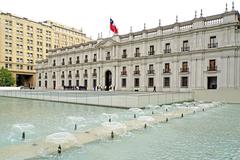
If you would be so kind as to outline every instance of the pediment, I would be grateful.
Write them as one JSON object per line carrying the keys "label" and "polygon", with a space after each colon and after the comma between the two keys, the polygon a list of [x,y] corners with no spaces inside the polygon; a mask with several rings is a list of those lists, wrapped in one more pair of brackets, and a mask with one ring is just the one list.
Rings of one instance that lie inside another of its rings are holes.
{"label": "pediment", "polygon": [[96,46],[97,47],[98,47],[101,48],[99,47],[104,48],[111,47],[118,44],[118,42],[110,38],[106,39],[105,39],[99,42]]}

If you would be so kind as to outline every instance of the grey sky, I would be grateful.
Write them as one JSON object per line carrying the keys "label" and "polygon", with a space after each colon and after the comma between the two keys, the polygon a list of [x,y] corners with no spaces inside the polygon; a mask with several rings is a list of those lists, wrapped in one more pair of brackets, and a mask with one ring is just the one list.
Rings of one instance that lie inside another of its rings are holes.
{"label": "grey sky", "polygon": [[[228,10],[231,10],[232,6],[232,1],[228,0],[197,0],[199,1],[191,0],[121,0],[117,1],[111,0],[0,0],[0,10],[4,12],[9,12],[19,16],[28,18],[37,21],[51,20],[60,23],[80,29],[83,28],[83,30],[88,36],[92,36],[94,40],[99,32],[103,32],[103,36],[105,37],[109,36],[109,19],[111,16],[119,30],[119,34],[124,34],[129,32],[131,26],[133,27],[133,31],[138,31],[143,29],[143,24],[146,23],[146,27],[149,28],[156,27],[160,18],[163,26],[165,25],[174,23],[177,15],[180,22],[183,21],[193,19],[195,10],[197,10],[198,17],[200,14],[200,9],[203,9],[203,16],[222,13],[225,11],[225,4],[228,3]],[[235,9],[239,11],[240,5],[240,1],[234,1]]]}

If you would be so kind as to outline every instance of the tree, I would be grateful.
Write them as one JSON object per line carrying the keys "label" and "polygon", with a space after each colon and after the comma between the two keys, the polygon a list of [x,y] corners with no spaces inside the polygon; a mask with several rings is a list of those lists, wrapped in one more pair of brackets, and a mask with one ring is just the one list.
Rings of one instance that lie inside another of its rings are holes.
{"label": "tree", "polygon": [[0,86],[10,86],[14,85],[15,81],[10,71],[6,69],[4,69],[3,66],[0,70]]}

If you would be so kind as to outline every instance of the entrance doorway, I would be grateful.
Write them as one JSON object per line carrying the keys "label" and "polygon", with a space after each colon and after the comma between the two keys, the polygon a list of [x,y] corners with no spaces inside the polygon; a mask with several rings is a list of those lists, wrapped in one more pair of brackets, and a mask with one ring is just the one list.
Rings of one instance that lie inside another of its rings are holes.
{"label": "entrance doorway", "polygon": [[217,77],[208,77],[208,89],[217,89]]}
{"label": "entrance doorway", "polygon": [[106,71],[105,76],[105,86],[106,88],[104,89],[108,91],[109,90],[111,85],[112,85],[112,75],[111,71],[107,70],[109,71]]}
{"label": "entrance doorway", "polygon": [[53,81],[53,88],[55,91],[56,87],[56,81]]}
{"label": "entrance doorway", "polygon": [[23,86],[28,88],[32,88],[33,86],[33,75],[28,75],[20,74],[16,74],[16,86]]}

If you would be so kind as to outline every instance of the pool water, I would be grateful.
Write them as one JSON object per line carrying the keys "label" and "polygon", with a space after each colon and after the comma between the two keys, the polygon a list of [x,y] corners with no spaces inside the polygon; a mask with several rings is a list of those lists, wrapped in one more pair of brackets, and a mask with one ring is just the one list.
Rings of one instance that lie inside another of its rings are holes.
{"label": "pool water", "polygon": [[168,160],[213,160],[240,160],[240,124],[239,126],[240,118],[240,105],[233,105],[227,104],[220,107],[210,110],[206,112],[202,112],[197,114],[179,119],[172,120],[167,123],[160,124],[147,129],[128,133],[113,140],[104,140],[93,143],[74,149],[64,152],[60,157],[55,155],[50,155],[35,159],[33,160],[53,160],[57,159],[66,160],[77,160],[81,159],[88,160],[94,160],[98,159],[105,160],[161,160],[165,159]]}
{"label": "pool water", "polygon": [[[77,160],[81,159],[90,160],[94,160],[98,159],[103,160],[145,160],[150,159],[155,160],[166,159],[173,160],[178,159],[182,160],[191,159],[195,160],[204,159],[240,159],[240,129],[239,125],[240,119],[240,104],[233,105],[225,104],[218,107],[211,109],[206,112],[200,112],[196,114],[187,116],[182,119],[178,119],[170,120],[169,123],[163,123],[149,127],[141,130],[129,132],[116,138],[113,140],[105,139],[65,151],[61,156],[53,155],[43,155],[39,158],[35,158],[31,160]],[[68,133],[80,132],[90,128],[101,126],[108,121],[110,116],[113,122],[123,122],[133,118],[133,112],[140,116],[149,116],[153,110],[159,114],[165,112],[166,108],[170,111],[178,109],[179,105],[174,105],[162,107],[150,106],[145,106],[150,109],[142,110],[137,109],[125,110],[119,109],[77,105],[73,104],[38,101],[8,98],[0,98],[0,148],[21,143],[27,143],[35,141],[37,139],[44,139],[50,135],[63,132]],[[21,133],[26,131],[26,141],[21,141]],[[77,131],[74,131],[74,124],[78,126]]]}

